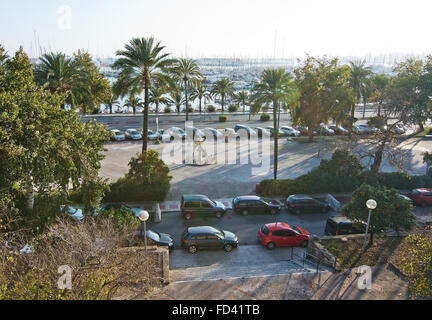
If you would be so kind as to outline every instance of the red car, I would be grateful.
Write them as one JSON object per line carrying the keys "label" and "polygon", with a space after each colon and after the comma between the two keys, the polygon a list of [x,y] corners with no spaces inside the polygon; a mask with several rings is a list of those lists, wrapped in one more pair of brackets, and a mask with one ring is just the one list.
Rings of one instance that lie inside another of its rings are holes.
{"label": "red car", "polygon": [[422,188],[420,189],[416,189],[412,190],[412,192],[408,194],[408,197],[413,200],[414,205],[419,206],[423,206],[432,205],[432,189]]}
{"label": "red car", "polygon": [[299,227],[289,225],[283,222],[273,223],[262,226],[258,232],[258,238],[262,245],[266,247],[271,250],[277,247],[288,247],[299,246],[306,247],[308,244],[310,233],[307,231]]}

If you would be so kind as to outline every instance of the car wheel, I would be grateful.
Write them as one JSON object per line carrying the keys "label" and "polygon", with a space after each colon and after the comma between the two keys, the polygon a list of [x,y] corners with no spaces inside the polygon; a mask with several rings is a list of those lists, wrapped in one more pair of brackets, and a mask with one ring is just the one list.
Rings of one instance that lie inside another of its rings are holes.
{"label": "car wheel", "polygon": [[276,215],[277,214],[277,210],[275,209],[271,209],[270,214],[272,215]]}
{"label": "car wheel", "polygon": [[174,139],[174,137],[172,135],[170,138],[170,141],[173,141]]}
{"label": "car wheel", "polygon": [[247,216],[249,214],[247,210],[243,210],[242,213],[243,216]]}
{"label": "car wheel", "polygon": [[192,245],[188,247],[189,254],[190,253],[192,253],[193,254],[197,252],[197,247],[194,245]]}
{"label": "car wheel", "polygon": [[277,246],[272,242],[269,242],[266,246],[267,249],[272,250]]}
{"label": "car wheel", "polygon": [[216,215],[216,217],[220,219],[221,217],[222,219],[222,213],[221,212],[217,212]]}
{"label": "car wheel", "polygon": [[233,248],[233,246],[229,244],[227,244],[224,246],[224,250],[227,252],[231,252]]}
{"label": "car wheel", "polygon": [[190,220],[192,218],[192,214],[190,213],[186,213],[184,216],[184,217],[186,220]]}
{"label": "car wheel", "polygon": [[308,245],[308,241],[306,240],[301,243],[301,247],[306,248]]}

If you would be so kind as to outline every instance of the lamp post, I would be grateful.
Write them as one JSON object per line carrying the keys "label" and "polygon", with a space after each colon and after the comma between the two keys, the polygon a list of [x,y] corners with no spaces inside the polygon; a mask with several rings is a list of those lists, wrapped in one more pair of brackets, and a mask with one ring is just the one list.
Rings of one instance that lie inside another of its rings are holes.
{"label": "lamp post", "polygon": [[143,228],[144,232],[144,238],[145,250],[147,253],[147,249],[146,232],[146,221],[147,221],[149,217],[149,213],[147,211],[143,210],[139,213],[138,217],[142,223]]}
{"label": "lamp post", "polygon": [[369,210],[368,220],[367,225],[364,242],[363,248],[362,252],[365,252],[366,248],[367,239],[370,225],[372,210],[376,209],[377,205],[377,202],[374,200],[372,199],[367,201],[366,206]]}

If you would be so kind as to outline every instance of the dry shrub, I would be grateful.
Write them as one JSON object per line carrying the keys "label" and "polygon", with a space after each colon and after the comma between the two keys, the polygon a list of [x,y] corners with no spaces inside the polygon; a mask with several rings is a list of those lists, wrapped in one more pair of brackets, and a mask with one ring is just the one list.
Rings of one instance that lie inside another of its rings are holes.
{"label": "dry shrub", "polygon": [[[142,251],[119,250],[120,248],[134,244],[136,230],[135,225],[122,226],[121,232],[111,218],[102,217],[95,219],[88,219],[82,223],[77,223],[68,219],[64,220],[59,220],[49,228],[48,232],[34,240],[32,244],[32,252],[28,254],[21,254],[2,245],[0,263],[0,299],[71,299],[78,300],[111,299],[121,286],[132,286],[140,289],[140,292],[145,292],[160,284],[159,269],[154,258]],[[68,265],[72,271],[72,290],[62,290],[58,288],[58,280],[63,275],[58,273],[58,267]]]}

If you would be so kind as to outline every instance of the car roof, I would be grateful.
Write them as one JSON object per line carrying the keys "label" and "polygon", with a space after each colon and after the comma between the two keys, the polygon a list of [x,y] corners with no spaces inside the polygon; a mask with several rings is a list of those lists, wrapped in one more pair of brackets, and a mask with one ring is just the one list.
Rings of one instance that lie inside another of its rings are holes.
{"label": "car roof", "polygon": [[196,194],[187,194],[183,195],[184,202],[185,201],[191,201],[195,200],[208,199],[208,196],[204,195]]}
{"label": "car roof", "polygon": [[262,199],[258,196],[238,196],[237,199],[241,201],[248,200],[260,200]]}
{"label": "car roof", "polygon": [[289,198],[294,199],[315,199],[312,196],[303,194],[298,194],[296,195],[290,195]]}
{"label": "car roof", "polygon": [[416,189],[413,190],[415,190],[422,193],[427,192],[432,192],[432,189],[428,188],[420,188]]}
{"label": "car roof", "polygon": [[216,229],[217,230],[216,228],[209,226],[198,226],[196,227],[189,227],[187,230],[188,233],[195,234],[209,233],[213,233]]}
{"label": "car roof", "polygon": [[352,221],[346,217],[342,216],[333,216],[328,219],[332,220],[338,224],[352,224]]}
{"label": "car roof", "polygon": [[290,225],[284,222],[277,222],[273,223],[270,223],[265,225],[269,230],[270,231],[278,230],[283,229],[291,229]]}

